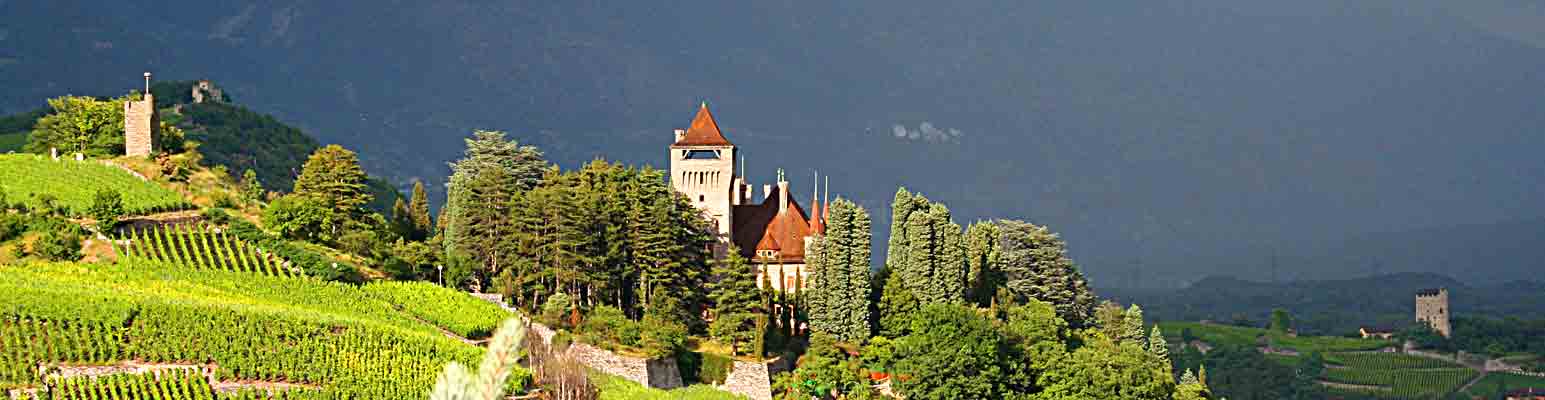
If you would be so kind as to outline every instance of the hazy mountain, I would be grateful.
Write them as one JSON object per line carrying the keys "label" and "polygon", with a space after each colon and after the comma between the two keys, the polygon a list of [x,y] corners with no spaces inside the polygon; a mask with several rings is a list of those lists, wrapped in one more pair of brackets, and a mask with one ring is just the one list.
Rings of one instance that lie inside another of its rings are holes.
{"label": "hazy mountain", "polygon": [[[1137,283],[1172,285],[1209,273],[1266,274],[1262,263],[1230,263],[1232,249],[1275,248],[1284,256],[1299,254],[1284,244],[1336,242],[1359,234],[1540,217],[1545,200],[1544,115],[1537,106],[1545,87],[1545,14],[1538,1],[1281,1],[967,2],[686,2],[270,1],[79,2],[0,0],[0,111],[24,112],[59,94],[119,94],[138,86],[143,69],[171,79],[212,78],[239,102],[359,151],[368,170],[402,183],[416,176],[438,183],[472,128],[505,129],[568,168],[596,156],[663,167],[671,129],[685,126],[699,101],[708,101],[731,140],[745,147],[749,172],[759,184],[784,167],[803,197],[813,168],[831,176],[835,194],[854,198],[876,215],[882,245],[889,199],[900,184],[948,204],[959,220],[1014,216],[1050,225],[1068,239],[1074,256],[1097,281],[1128,282],[1137,259],[1149,273]],[[1523,278],[1537,259],[1500,258],[1451,268],[1506,270],[1486,279]],[[1325,277],[1361,275],[1366,269],[1308,269]],[[1422,270],[1389,258],[1385,271]]]}

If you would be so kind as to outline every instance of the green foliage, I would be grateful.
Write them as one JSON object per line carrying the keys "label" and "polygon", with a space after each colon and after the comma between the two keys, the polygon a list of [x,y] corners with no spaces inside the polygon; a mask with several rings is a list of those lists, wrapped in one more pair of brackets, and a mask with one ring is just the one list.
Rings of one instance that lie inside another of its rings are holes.
{"label": "green foliage", "polygon": [[646,313],[641,325],[640,343],[646,356],[655,359],[670,358],[685,348],[686,341],[688,334],[687,327],[683,324],[654,313]]}
{"label": "green foliage", "polygon": [[1375,350],[1396,344],[1385,340],[1324,336],[1314,336],[1304,335],[1292,336],[1263,329],[1191,322],[1163,322],[1159,324],[1165,332],[1175,332],[1190,331],[1196,340],[1200,340],[1212,345],[1229,344],[1254,347],[1263,338],[1270,341],[1274,347],[1293,350],[1303,353],[1317,352],[1324,353]]}
{"label": "green foliage", "polygon": [[376,298],[391,304],[412,315],[466,338],[477,339],[488,337],[500,323],[510,317],[509,313],[497,305],[474,297],[466,293],[425,282],[390,282],[382,281],[363,285],[363,291]]}
{"label": "green foliage", "polygon": [[1048,371],[1044,379],[1049,383],[1044,389],[1043,395],[1059,398],[1114,399],[1169,399],[1173,393],[1176,383],[1169,364],[1135,343],[1127,342],[1118,343],[1103,337],[1095,337],[1070,353],[1059,366]]}
{"label": "green foliage", "polygon": [[495,400],[502,399],[509,388],[508,381],[512,374],[520,368],[519,363],[521,352],[527,331],[525,321],[512,318],[505,321],[491,339],[478,370],[474,374],[455,361],[447,364],[444,372],[438,378],[429,398],[436,400]]}
{"label": "green foliage", "polygon": [[120,155],[124,150],[124,98],[105,100],[82,96],[64,96],[47,100],[52,112],[38,119],[27,144],[25,151],[47,155],[51,148],[56,148],[62,153],[78,152],[93,157]]}
{"label": "green foliage", "polygon": [[87,215],[96,220],[100,228],[105,230],[110,229],[118,224],[118,219],[125,214],[125,209],[123,203],[122,195],[111,189],[99,189],[94,196],[91,204],[87,211]]}
{"label": "green foliage", "polygon": [[828,227],[824,236],[818,239],[812,249],[807,249],[808,287],[801,293],[806,296],[811,328],[829,333],[844,341],[860,341],[868,338],[872,331],[869,298],[872,290],[870,268],[870,221],[868,213],[855,203],[839,197],[828,209]]}
{"label": "green foliage", "polygon": [[1287,332],[1293,329],[1292,315],[1287,310],[1280,308],[1274,308],[1271,313],[1271,318],[1269,328],[1270,330],[1278,332]]}
{"label": "green foliage", "polygon": [[714,270],[717,280],[711,286],[710,297],[715,305],[714,311],[716,318],[709,327],[710,335],[723,342],[730,344],[733,352],[737,353],[746,350],[739,345],[753,341],[759,333],[754,326],[755,315],[761,311],[761,301],[751,268],[740,254],[739,249],[732,246],[724,259],[714,263]]}
{"label": "green foliage", "polygon": [[614,343],[630,347],[639,346],[641,332],[638,323],[627,318],[620,309],[610,306],[599,306],[590,310],[578,330],[583,332],[589,342],[601,344]]}
{"label": "green foliage", "polygon": [[740,344],[752,342],[759,333],[755,327],[756,313],[739,313],[719,314],[709,327],[709,334],[717,340],[731,345],[732,352],[737,354],[749,349],[743,348]]}
{"label": "green foliage", "polygon": [[410,201],[407,207],[407,213],[410,229],[408,235],[404,235],[410,240],[421,241],[426,239],[430,236],[434,229],[429,212],[429,205],[426,192],[421,181],[414,180]]}
{"label": "green foliage", "polygon": [[281,196],[265,208],[262,218],[264,225],[287,239],[324,243],[333,241],[336,237],[338,227],[344,217],[336,214],[334,209],[324,200],[316,197],[296,195]]}
{"label": "green foliage", "polygon": [[744,397],[721,391],[709,385],[692,385],[685,388],[666,390],[650,388],[617,376],[605,374],[596,372],[591,374],[591,379],[600,388],[599,399],[604,400],[742,400]]}
{"label": "green foliage", "polygon": [[[360,167],[355,153],[337,145],[330,145],[320,148],[308,158],[294,184],[293,195],[317,199],[323,202],[332,210],[333,214],[344,219],[334,222],[359,221],[364,212],[364,206],[371,201],[371,196],[366,190],[367,176]],[[337,231],[340,227],[336,225],[329,228]]]}
{"label": "green foliage", "polygon": [[945,304],[930,304],[922,308],[912,320],[911,334],[900,339],[896,344],[897,362],[895,368],[899,377],[895,388],[908,399],[927,399],[998,398],[1004,395],[1003,382],[1008,375],[999,358],[1005,343],[989,318],[982,317],[969,307]]}
{"label": "green foliage", "polygon": [[[258,180],[266,190],[289,190],[295,179],[294,171],[300,170],[306,158],[320,147],[316,140],[293,127],[283,124],[271,116],[254,112],[239,105],[207,102],[198,104],[186,104],[181,108],[182,120],[179,125],[187,132],[186,137],[201,143],[200,152],[204,154],[204,165],[225,165],[232,171],[253,170]],[[170,101],[171,97],[157,94],[156,102]],[[184,97],[188,91],[180,90]]]}
{"label": "green foliage", "polygon": [[51,112],[51,108],[43,107],[36,110],[0,117],[0,153],[22,151],[26,144],[30,133],[38,120]]}
{"label": "green foliage", "polygon": [[0,190],[8,194],[12,202],[23,202],[34,208],[55,208],[44,204],[45,197],[58,199],[55,205],[72,210],[86,210],[93,202],[98,190],[110,190],[121,194],[125,215],[138,215],[194,208],[181,195],[150,182],[144,181],[119,168],[92,161],[78,162],[71,160],[52,160],[44,156],[22,154],[0,155]]}
{"label": "green foliage", "polygon": [[999,232],[999,250],[997,270],[1003,275],[1008,290],[1019,303],[1031,298],[1055,305],[1062,319],[1077,327],[1086,326],[1089,322],[1091,310],[1095,303],[1095,297],[1085,278],[1066,254],[1066,245],[1058,236],[1045,227],[1015,220],[1003,220],[995,223]]}
{"label": "green foliage", "polygon": [[811,334],[809,348],[799,361],[799,368],[793,371],[779,374],[774,380],[774,393],[783,395],[777,398],[832,398],[833,393],[850,398],[862,398],[872,394],[872,390],[867,383],[867,377],[862,373],[863,361],[849,356],[837,343],[835,337],[821,332]]}
{"label": "green foliage", "polygon": [[217,379],[282,381],[320,386],[321,398],[419,398],[430,391],[436,373],[449,361],[468,364],[482,356],[483,350],[443,336],[437,329],[405,315],[354,286],[209,269],[169,268],[163,264],[141,260],[126,260],[114,266],[66,264],[62,263],[0,266],[0,312],[0,349],[0,359],[13,361],[0,364],[0,386],[40,383],[31,371],[39,362],[108,364],[131,360],[153,363],[214,363]]}
{"label": "green foliage", "polygon": [[888,267],[882,271],[884,286],[879,307],[879,316],[880,334],[887,337],[898,338],[906,334],[910,330],[912,316],[920,307],[919,303],[903,281],[904,277]]}
{"label": "green foliage", "polygon": [[244,170],[240,183],[242,196],[244,201],[249,204],[256,204],[262,201],[265,197],[266,191],[263,186],[255,171],[251,169]]}
{"label": "green foliage", "polygon": [[328,281],[359,282],[363,279],[356,268],[349,263],[331,258],[269,234],[242,219],[230,219],[226,232],[282,259],[289,261],[292,267],[304,271],[307,276]]}
{"label": "green foliage", "polygon": [[969,225],[966,230],[967,300],[979,306],[985,307],[990,306],[998,290],[1007,283],[1000,263],[1001,251],[999,243],[1000,230],[994,222],[977,222]]}
{"label": "green foliage", "polygon": [[[51,389],[50,396],[54,399],[99,399],[102,393],[110,393],[111,398],[134,399],[186,398],[201,399],[216,399],[216,393],[207,378],[196,371],[188,370],[169,370],[159,375],[149,374],[121,374],[96,377],[84,376],[51,379],[48,384]],[[285,397],[295,399],[322,397],[319,392],[305,389],[284,390]]]}
{"label": "green foliage", "polygon": [[552,326],[563,326],[567,325],[567,318],[570,311],[574,308],[573,303],[568,295],[560,292],[548,297],[547,301],[543,305],[541,309],[540,317],[543,322]]}
{"label": "green foliage", "polygon": [[[1272,361],[1251,345],[1224,344],[1217,345],[1204,355],[1191,346],[1174,355],[1173,366],[1178,370],[1198,370],[1204,368],[1211,373],[1205,382],[1213,394],[1231,399],[1257,400],[1276,399],[1300,399],[1304,400],[1325,398],[1323,391],[1315,380],[1319,375],[1300,375],[1296,367]],[[1305,365],[1305,372],[1312,372],[1310,366]]]}
{"label": "green foliage", "polygon": [[[485,248],[474,243],[468,243],[469,239],[486,237],[507,224],[505,214],[513,193],[533,188],[540,182],[549,166],[538,149],[531,146],[521,146],[512,140],[506,140],[502,131],[474,131],[472,137],[465,140],[467,146],[463,158],[451,164],[453,173],[448,180],[447,202],[443,208],[447,251],[472,255],[481,253]],[[487,261],[488,256],[476,256],[477,261]]]}
{"label": "green foliage", "polygon": [[78,260],[82,257],[81,248],[82,237],[78,227],[67,224],[61,224],[57,228],[44,231],[33,243],[31,254],[46,260],[57,261],[71,261]]}

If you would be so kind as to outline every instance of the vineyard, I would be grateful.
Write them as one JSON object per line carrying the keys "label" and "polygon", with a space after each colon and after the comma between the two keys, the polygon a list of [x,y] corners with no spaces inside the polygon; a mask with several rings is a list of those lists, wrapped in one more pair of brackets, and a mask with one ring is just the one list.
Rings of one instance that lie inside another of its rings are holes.
{"label": "vineyard", "polygon": [[487,338],[507,316],[505,311],[495,304],[446,288],[426,282],[379,282],[366,285],[364,291],[377,298],[400,307],[406,312],[469,339]]}
{"label": "vineyard", "polygon": [[41,207],[43,195],[53,196],[57,205],[77,213],[82,212],[89,207],[97,190],[102,189],[114,190],[121,194],[126,213],[130,215],[140,215],[188,209],[194,207],[178,193],[140,179],[123,170],[93,161],[55,160],[43,156],[27,154],[0,154],[0,191],[6,194],[11,202],[23,201],[30,207]]}
{"label": "vineyard", "polygon": [[[139,257],[127,257],[116,265],[57,263],[0,266],[0,322],[0,388],[56,389],[55,397],[85,393],[86,398],[154,399],[162,386],[189,390],[173,398],[209,398],[203,385],[136,375],[114,375],[93,380],[50,380],[39,374],[35,366],[107,365],[133,360],[137,362],[211,365],[217,381],[265,382],[314,386],[316,391],[284,392],[288,398],[422,398],[447,361],[475,365],[483,350],[444,336],[436,327],[425,324],[355,286],[307,279],[293,279],[222,268],[187,268]],[[443,304],[456,303],[437,295],[468,296],[452,292],[429,291],[416,297]],[[512,384],[522,385],[528,375],[518,370]],[[457,309],[461,313],[484,313],[486,308]],[[251,391],[216,396],[255,397]],[[98,392],[120,395],[103,397]]]}
{"label": "vineyard", "polygon": [[1475,377],[1479,372],[1455,363],[1403,354],[1389,353],[1355,352],[1330,354],[1325,357],[1330,367],[1326,369],[1323,378],[1328,382],[1367,386],[1366,390],[1353,390],[1367,394],[1405,399],[1422,398],[1439,398],[1454,392]]}
{"label": "vineyard", "polygon": [[222,231],[213,232],[207,228],[184,225],[172,227],[154,226],[149,228],[126,230],[124,234],[125,244],[116,248],[120,257],[137,258],[198,269],[208,269],[255,273],[272,276],[288,277],[301,275],[285,265],[284,261],[271,256],[259,249]]}

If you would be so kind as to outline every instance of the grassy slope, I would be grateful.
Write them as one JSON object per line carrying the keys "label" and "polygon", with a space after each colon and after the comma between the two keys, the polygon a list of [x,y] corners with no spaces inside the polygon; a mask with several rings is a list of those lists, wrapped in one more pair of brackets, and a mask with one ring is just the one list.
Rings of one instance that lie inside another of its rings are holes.
{"label": "grassy slope", "polygon": [[1323,353],[1351,351],[1373,350],[1393,345],[1390,341],[1326,336],[1292,336],[1259,328],[1253,328],[1190,322],[1160,322],[1160,327],[1167,339],[1178,342],[1182,331],[1188,329],[1198,339],[1211,344],[1228,344],[1256,346],[1260,337],[1268,338],[1274,347],[1291,349],[1304,353],[1319,351]]}

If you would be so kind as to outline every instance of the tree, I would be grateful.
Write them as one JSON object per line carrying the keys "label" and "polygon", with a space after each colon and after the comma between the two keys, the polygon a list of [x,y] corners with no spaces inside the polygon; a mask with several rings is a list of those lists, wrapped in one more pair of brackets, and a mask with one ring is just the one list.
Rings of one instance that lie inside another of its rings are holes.
{"label": "tree", "polygon": [[92,203],[88,209],[88,215],[97,221],[98,227],[104,230],[109,230],[118,225],[118,219],[125,214],[122,198],[121,194],[115,190],[103,188],[96,191]]}
{"label": "tree", "polygon": [[[732,314],[749,314],[759,311],[760,299],[754,276],[751,272],[751,268],[740,253],[739,249],[732,246],[724,259],[714,262],[714,274],[717,278],[710,287],[710,297],[715,304],[714,313],[721,316]],[[749,329],[749,326],[739,327]],[[747,323],[752,322],[746,318]]]}
{"label": "tree", "polygon": [[1000,268],[1006,279],[1006,286],[1019,302],[1032,298],[1050,303],[1057,307],[1060,316],[1072,325],[1081,327],[1089,325],[1090,313],[1095,301],[1095,295],[1082,274],[1066,254],[1066,245],[1058,236],[1045,227],[1015,220],[1002,220],[996,222],[1000,235],[999,239],[1000,253],[999,258]]}
{"label": "tree", "polygon": [[465,139],[466,149],[462,158],[450,164],[453,171],[447,183],[447,200],[441,211],[446,215],[440,221],[446,225],[444,230],[446,251],[470,251],[462,241],[476,235],[463,229],[465,214],[478,212],[477,208],[492,206],[478,203],[473,197],[472,182],[480,176],[494,170],[501,171],[500,179],[510,192],[522,192],[536,187],[547,173],[548,165],[540,151],[532,146],[521,146],[514,141],[506,139],[504,132],[476,130],[471,138]]}
{"label": "tree", "polygon": [[1000,253],[999,239],[1000,233],[995,223],[988,221],[970,224],[966,230],[967,300],[983,307],[990,306],[998,289],[1004,285],[1004,278],[1000,269]]}
{"label": "tree", "polygon": [[1043,380],[1047,383],[1042,398],[1111,399],[1145,399],[1152,400],[1169,399],[1174,392],[1175,380],[1169,363],[1132,342],[1116,342],[1106,338],[1097,336],[1086,342],[1048,372]]}
{"label": "tree", "polygon": [[902,281],[902,275],[888,268],[882,271],[884,285],[880,303],[878,308],[880,331],[881,335],[892,338],[898,338],[907,334],[911,326],[911,318],[921,305]]}
{"label": "tree", "polygon": [[328,227],[333,235],[337,235],[343,222],[360,221],[364,214],[363,206],[370,202],[371,196],[366,189],[367,176],[359,165],[355,153],[338,145],[329,145],[314,151],[302,167],[302,171],[295,181],[293,194],[317,199],[326,204],[339,219],[335,225]]}
{"label": "tree", "polygon": [[862,341],[870,336],[872,329],[869,299],[869,293],[873,290],[870,278],[870,221],[867,212],[856,204],[839,197],[828,211],[828,227],[824,237],[817,239],[813,250],[815,256],[810,264],[809,284],[805,292],[808,298],[808,310],[812,329],[827,332],[844,341]]}
{"label": "tree", "polygon": [[1104,300],[1100,304],[1093,312],[1094,328],[1106,337],[1114,340],[1118,340],[1124,336],[1126,331],[1126,326],[1124,322],[1124,309],[1118,304],[1110,300]]}
{"label": "tree", "polygon": [[421,241],[427,239],[431,234],[434,229],[434,225],[431,220],[429,205],[424,187],[421,181],[415,179],[413,183],[410,201],[408,205],[408,213],[412,228],[409,240]]}
{"label": "tree", "polygon": [[1293,329],[1292,315],[1284,309],[1280,308],[1274,308],[1271,313],[1270,330],[1278,332],[1287,332]]}
{"label": "tree", "polygon": [[1165,361],[1169,363],[1168,348],[1168,343],[1164,338],[1158,325],[1155,323],[1147,339],[1147,346],[1148,350]]}
{"label": "tree", "polygon": [[908,255],[903,270],[908,276],[903,281],[911,292],[924,304],[939,303],[960,303],[964,297],[966,268],[961,227],[951,220],[949,209],[942,204],[928,203],[927,207],[919,209],[907,218],[907,237]]}
{"label": "tree", "polygon": [[38,119],[25,147],[28,152],[48,154],[51,148],[82,153],[89,156],[109,156],[122,154],[124,150],[123,123],[124,116],[123,99],[102,100],[83,96],[63,96],[47,100],[53,112]]}
{"label": "tree", "polygon": [[262,221],[267,229],[278,233],[285,238],[317,242],[329,242],[335,239],[333,227],[339,225],[338,218],[333,209],[322,199],[291,194],[278,198],[264,210]]}
{"label": "tree", "polygon": [[924,306],[916,315],[911,324],[911,334],[900,339],[896,346],[898,360],[896,366],[897,372],[896,388],[907,399],[978,399],[1001,398],[1004,391],[1003,382],[1008,375],[999,358],[1005,347],[1003,337],[998,333],[991,320],[962,305],[934,303]]}
{"label": "tree", "polygon": [[1147,337],[1143,328],[1144,322],[1143,312],[1138,304],[1131,304],[1123,314],[1121,336],[1111,339],[1117,339],[1136,344],[1141,347],[1145,347],[1148,343]]}
{"label": "tree", "polygon": [[244,201],[250,204],[256,204],[262,201],[266,192],[257,176],[256,172],[251,169],[246,169],[240,182],[241,188],[241,193]]}
{"label": "tree", "polygon": [[1008,347],[1002,362],[1010,375],[1006,382],[1006,391],[1020,395],[1029,395],[1041,392],[1042,377],[1065,359],[1067,354],[1068,324],[1058,316],[1054,307],[1048,303],[1032,300],[1022,305],[1009,305],[1001,309],[1001,330]]}

